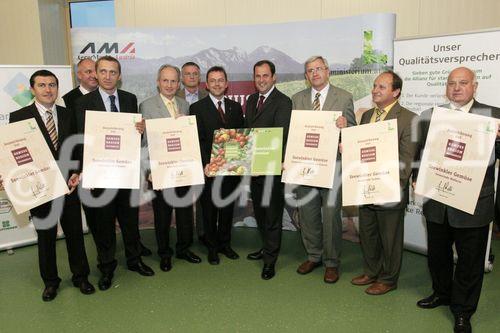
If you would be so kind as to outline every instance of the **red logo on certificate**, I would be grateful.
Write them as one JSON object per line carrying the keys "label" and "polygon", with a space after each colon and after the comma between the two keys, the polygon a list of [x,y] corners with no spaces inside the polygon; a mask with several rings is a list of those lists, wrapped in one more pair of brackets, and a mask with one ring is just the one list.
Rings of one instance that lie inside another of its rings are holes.
{"label": "red logo on certificate", "polygon": [[312,133],[306,133],[304,147],[313,148],[318,148],[319,144],[320,134]]}
{"label": "red logo on certificate", "polygon": [[452,159],[460,161],[462,160],[466,144],[462,142],[456,141],[449,139],[446,146],[446,151],[444,156]]}
{"label": "red logo on certificate", "polygon": [[361,148],[360,151],[360,159],[361,163],[377,162],[376,161],[376,146],[372,146],[372,147]]}
{"label": "red logo on certificate", "polygon": [[23,147],[11,151],[16,162],[18,166],[20,166],[29,163],[33,161],[32,157],[29,152],[27,148],[28,147]]}
{"label": "red logo on certificate", "polygon": [[180,138],[167,138],[166,140],[167,148],[167,152],[170,152],[181,151],[181,143]]}
{"label": "red logo on certificate", "polygon": [[120,150],[121,142],[121,136],[119,135],[105,135],[105,149],[108,150]]}

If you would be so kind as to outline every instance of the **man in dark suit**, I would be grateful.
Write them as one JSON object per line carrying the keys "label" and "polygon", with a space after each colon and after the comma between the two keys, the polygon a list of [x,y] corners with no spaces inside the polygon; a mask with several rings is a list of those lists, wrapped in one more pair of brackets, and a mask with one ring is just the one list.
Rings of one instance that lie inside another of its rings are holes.
{"label": "man in dark suit", "polygon": [[[79,61],[77,65],[77,77],[80,84],[79,86],[70,91],[62,97],[65,103],[66,108],[70,109],[74,111],[75,105],[76,100],[80,97],[89,93],[95,90],[98,86],[98,82],[96,76],[95,63],[92,59],[88,58],[84,58]],[[140,242],[141,254],[143,256],[149,256],[153,253]]]}
{"label": "man in dark suit", "polygon": [[202,162],[205,167],[205,184],[202,195],[202,206],[204,226],[208,250],[208,262],[213,265],[219,264],[218,252],[222,253],[232,260],[240,257],[230,246],[234,201],[226,204],[219,203],[212,195],[212,188],[220,184],[220,189],[214,189],[220,191],[220,199],[224,200],[235,190],[241,178],[236,176],[212,177],[208,177],[208,166],[210,162],[214,130],[222,128],[243,128],[244,122],[242,108],[240,104],[225,97],[225,92],[228,86],[226,71],[222,67],[214,66],[207,71],[207,87],[209,91],[208,96],[191,105],[189,114],[196,115]]}
{"label": "man in dark suit", "polygon": [[[45,285],[42,297],[43,301],[51,301],[56,297],[58,288],[61,281],[58,275],[56,257],[57,220],[47,222],[47,218],[52,217],[51,212],[54,207],[58,207],[57,201],[63,200],[62,212],[57,215],[65,236],[73,285],[79,288],[83,294],[92,294],[95,290],[88,280],[89,266],[84,245],[80,204],[76,190],[65,196],[46,203],[30,210],[32,220],[38,236],[38,252],[40,273]],[[61,107],[54,104],[58,94],[58,79],[51,71],[41,70],[34,73],[30,79],[31,92],[35,97],[34,103],[10,114],[10,123],[33,118],[35,119],[55,160],[71,160],[71,156],[60,156],[61,148],[69,137],[76,133],[76,126],[74,118],[70,110]],[[73,189],[79,184],[78,173],[72,173],[68,181],[68,186]],[[66,178],[70,175],[62,175]]]}
{"label": "man in dark suit", "polygon": [[[160,263],[160,269],[164,271],[170,271],[172,267],[171,259],[173,252],[169,245],[169,234],[172,217],[172,213],[175,207],[177,239],[176,250],[176,257],[187,261],[191,263],[200,263],[201,259],[188,249],[192,245],[193,233],[193,208],[192,204],[174,207],[173,204],[175,197],[182,198],[186,200],[190,199],[185,198],[190,189],[190,186],[183,186],[175,188],[170,188],[162,190],[154,190],[153,203],[155,231],[158,248],[158,254],[161,258]],[[170,65],[162,65],[158,71],[157,83],[159,93],[147,99],[140,104],[139,109],[144,119],[171,118],[176,118],[189,114],[189,105],[185,100],[175,95],[180,83],[180,71],[177,67]],[[151,183],[147,136],[144,134],[142,142],[144,148],[143,153],[144,167],[148,181]]]}
{"label": "man in dark suit", "polygon": [[84,58],[78,62],[77,67],[77,77],[80,85],[67,93],[62,97],[65,103],[67,109],[74,109],[74,106],[76,99],[96,89],[98,85],[98,82],[96,78],[95,63],[92,59],[88,58]]}
{"label": "man in dark suit", "polygon": [[[208,94],[207,90],[200,87],[200,81],[201,77],[200,68],[195,62],[187,62],[181,66],[181,74],[182,88],[177,90],[176,96],[184,99],[191,105],[201,99],[205,98]],[[200,199],[199,197],[195,204],[195,223],[199,241],[206,246],[205,233],[203,227],[203,220],[202,207]]]}
{"label": "man in dark suit", "polygon": [[[281,176],[259,176],[251,178],[251,193],[255,217],[263,240],[263,245],[260,250],[250,254],[246,257],[251,260],[263,259],[264,264],[261,276],[265,281],[275,276],[275,264],[277,260],[280,248],[284,202],[284,188],[281,182]],[[249,96],[247,103],[245,121],[245,127],[251,128],[272,127],[283,127],[283,152],[285,151],[291,114],[292,104],[291,99],[279,91],[275,86],[276,79],[275,66],[271,61],[263,60],[254,64],[254,82],[258,92]],[[263,189],[271,189],[271,195],[267,196]],[[272,182],[271,187],[265,186],[266,182]]]}
{"label": "man in dark suit", "polygon": [[[122,189],[115,189],[115,197],[109,202],[99,206],[87,205],[90,197],[94,200],[106,197],[105,193],[111,191],[97,188],[90,190],[81,190],[80,195],[86,215],[87,221],[95,241],[98,255],[98,267],[102,273],[98,285],[100,290],[106,290],[111,286],[113,276],[117,263],[115,256],[116,241],[115,220],[119,223],[124,243],[128,269],[144,276],[154,276],[154,271],[142,262],[139,238],[138,217],[139,194],[138,190]],[[77,99],[75,106],[75,113],[77,121],[77,126],[79,133],[84,133],[85,118],[86,110],[110,112],[118,112],[137,113],[137,99],[135,95],[116,88],[121,77],[121,67],[119,61],[110,56],[105,56],[98,59],[96,63],[96,72],[99,88]],[[136,127],[141,134],[144,130],[144,122],[136,124]]]}
{"label": "man in dark suit", "polygon": [[[433,294],[417,302],[418,307],[429,309],[442,305],[448,305],[455,318],[455,332],[471,332],[470,318],[476,311],[480,295],[484,273],[484,265],[489,232],[489,224],[494,218],[494,171],[495,158],[499,157],[500,144],[497,131],[497,140],[488,165],[474,213],[470,214],[431,199],[425,199],[423,206],[423,214],[426,218],[428,250],[428,264],[432,279]],[[451,71],[448,77],[446,88],[446,95],[450,102],[446,107],[456,111],[456,116],[460,117],[461,112],[476,114],[500,119],[500,109],[477,102],[474,97],[478,85],[474,72],[466,67],[460,67]],[[425,145],[433,110],[427,110],[421,114],[418,124],[418,132],[419,138],[416,157],[420,158],[421,152]],[[455,244],[456,251],[458,258],[455,270],[452,244]]]}
{"label": "man in dark suit", "polygon": [[402,87],[402,79],[392,71],[381,73],[375,80],[372,91],[372,98],[376,107],[369,110],[362,115],[361,124],[367,124],[387,120],[396,119],[398,132],[399,172],[399,180],[401,199],[398,203],[390,203],[382,205],[364,205],[359,207],[359,233],[364,262],[364,274],[354,278],[351,282],[355,285],[372,285],[364,291],[371,295],[381,295],[396,289],[402,262],[404,231],[404,216],[409,197],[409,180],[412,170],[412,163],[415,152],[415,144],[412,140],[412,125],[416,114],[401,106],[398,102]]}
{"label": "man in dark suit", "polygon": [[[309,258],[296,269],[299,274],[308,274],[323,263],[325,267],[324,282],[329,283],[334,283],[338,280],[342,237],[342,220],[341,215],[342,203],[341,194],[340,155],[338,153],[335,174],[335,180],[330,189],[306,186],[296,186],[297,199],[302,201],[307,197],[311,197],[311,200],[298,208],[302,239]],[[353,99],[350,93],[329,83],[329,68],[326,58],[319,56],[312,56],[305,63],[305,76],[311,87],[303,90],[292,96],[293,110],[342,111],[342,116],[337,119],[336,125],[340,128],[357,125],[353,109]]]}

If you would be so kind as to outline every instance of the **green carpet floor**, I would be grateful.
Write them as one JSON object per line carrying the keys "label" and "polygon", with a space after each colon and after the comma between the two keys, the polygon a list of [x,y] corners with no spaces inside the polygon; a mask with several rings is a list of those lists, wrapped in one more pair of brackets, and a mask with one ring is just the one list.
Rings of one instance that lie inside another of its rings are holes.
{"label": "green carpet floor", "polygon": [[[257,230],[239,228],[233,230],[233,246],[242,258],[234,262],[222,256],[220,266],[212,266],[207,263],[205,249],[195,243],[193,250],[202,256],[204,261],[198,265],[176,260],[172,271],[166,273],[159,270],[157,256],[145,258],[145,262],[155,269],[156,276],[144,277],[126,270],[120,240],[118,250],[119,265],[111,289],[88,296],[83,295],[71,285],[64,241],[59,241],[57,246],[60,275],[63,279],[56,299],[48,304],[41,301],[43,286],[38,271],[36,246],[16,249],[14,255],[0,252],[0,332],[254,332],[452,332],[453,318],[446,306],[431,310],[420,310],[414,302],[432,292],[425,256],[405,251],[402,272],[398,289],[383,296],[369,296],[364,293],[364,288],[350,285],[350,279],[361,272],[361,252],[358,244],[344,242],[340,280],[332,286],[322,282],[323,270],[319,269],[303,277],[294,271],[305,258],[299,234],[294,232],[284,232],[282,250],[278,263],[276,277],[269,281],[260,280],[261,263],[246,261],[246,254],[260,246]],[[486,275],[478,311],[471,321],[475,332],[500,332],[500,267],[495,267],[493,271]],[[97,286],[98,275],[95,248],[91,236],[86,235],[86,244],[92,271],[89,279]],[[155,250],[154,231],[146,230],[142,232],[143,243]],[[493,248],[500,258],[500,241],[494,241]]]}

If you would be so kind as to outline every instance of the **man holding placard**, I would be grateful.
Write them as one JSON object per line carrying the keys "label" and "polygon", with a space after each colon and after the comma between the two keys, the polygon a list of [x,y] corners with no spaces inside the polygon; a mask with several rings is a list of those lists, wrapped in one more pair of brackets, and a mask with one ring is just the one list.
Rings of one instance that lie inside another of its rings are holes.
{"label": "man holding placard", "polygon": [[[83,190],[81,194],[93,200],[109,202],[96,205],[86,205],[86,200],[82,200],[88,224],[95,241],[98,255],[98,266],[102,273],[98,284],[100,290],[110,289],[117,264],[115,257],[116,240],[115,221],[119,223],[124,243],[128,269],[144,276],[154,276],[154,271],[142,262],[141,257],[140,238],[138,226],[138,213],[139,195],[138,191],[127,188],[116,189],[116,195],[110,200],[105,199],[106,192],[104,188],[94,188],[89,190]],[[85,115],[87,111],[121,112],[128,113],[137,113],[137,97],[129,92],[117,89],[118,83],[121,78],[121,67],[118,60],[110,56],[102,56],[96,63],[96,72],[99,88],[79,98],[75,104],[75,113],[79,132],[83,134],[85,125]],[[144,130],[144,122],[135,123],[137,131],[142,134]]]}
{"label": "man holding placard", "polygon": [[[263,245],[261,249],[246,256],[250,260],[258,260],[263,259],[264,264],[261,276],[264,280],[268,280],[275,276],[275,265],[280,250],[284,201],[284,189],[281,180],[281,176],[258,176],[251,179],[251,191],[254,213],[262,237]],[[270,60],[261,60],[254,65],[254,83],[258,92],[249,96],[247,103],[245,122],[247,128],[266,127],[283,127],[283,151],[286,146],[292,106],[291,100],[275,87],[276,78],[275,71],[275,66]],[[266,186],[267,182],[272,182],[271,186]],[[270,194],[264,191],[269,190]]]}
{"label": "man holding placard", "polygon": [[[455,332],[471,332],[470,318],[477,309],[484,273],[484,265],[489,231],[488,226],[494,216],[494,169],[495,155],[500,149],[496,120],[494,120],[492,141],[496,140],[495,147],[486,152],[486,168],[484,176],[478,179],[471,174],[461,177],[461,183],[468,183],[467,177],[473,178],[480,188],[479,195],[473,200],[475,206],[469,214],[464,207],[457,205],[453,206],[428,198],[424,199],[423,212],[426,219],[428,248],[428,263],[433,283],[433,295],[416,302],[419,307],[429,309],[448,304],[455,318]],[[457,123],[466,115],[477,115],[500,119],[500,109],[477,102],[474,97],[478,85],[474,71],[464,67],[460,67],[451,71],[448,77],[446,88],[446,95],[450,103],[444,107],[455,111],[442,111],[456,116]],[[432,124],[431,118],[436,111],[428,110],[421,114],[418,128],[419,142],[416,157],[420,157],[421,150],[425,147],[424,154],[433,147],[434,143],[427,139]],[[445,156],[450,165],[467,157],[470,153],[479,154],[488,143],[483,139],[477,146],[471,147],[459,144],[446,148]],[[438,190],[445,198],[456,184],[440,183]],[[422,159],[416,191],[425,184]],[[453,123],[447,121],[443,126],[448,132],[454,128]],[[453,244],[455,244],[458,261],[454,270]],[[441,173],[444,168],[433,168],[430,176]],[[477,130],[471,135],[465,134],[469,137],[482,135]],[[479,168],[480,160],[472,166],[472,170]],[[472,128],[476,125],[468,121],[468,127]],[[468,195],[468,193],[456,193],[460,195]],[[465,164],[463,168],[471,167]],[[464,134],[460,130],[459,135]]]}
{"label": "man holding placard", "polygon": [[[404,231],[404,216],[409,197],[409,180],[412,170],[411,165],[415,151],[415,145],[412,141],[411,129],[416,114],[401,106],[398,102],[402,88],[403,81],[395,72],[389,71],[381,74],[374,81],[372,92],[372,99],[376,107],[365,112],[362,116],[360,124],[370,124],[393,119],[397,120],[397,146],[393,147],[399,152],[399,180],[400,198],[399,202],[392,202],[384,204],[368,204],[359,206],[359,233],[364,262],[364,273],[351,281],[352,284],[361,286],[370,285],[364,292],[371,295],[381,295],[396,289],[402,262]],[[376,159],[384,152],[374,152],[373,159],[366,159],[364,164]]]}
{"label": "man holding placard", "polygon": [[[331,189],[299,185],[296,189],[297,199],[301,201],[308,197],[308,201],[298,206],[302,238],[308,257],[297,269],[298,274],[308,274],[323,263],[325,267],[324,282],[329,283],[335,283],[339,277],[338,266],[339,268],[342,237],[342,224],[341,213],[342,203],[340,190],[341,186],[340,171],[340,155],[338,155],[336,178]],[[296,93],[292,98],[293,110],[342,111],[342,116],[337,119],[336,124],[338,128],[357,125],[354,114],[352,94],[329,83],[329,77],[330,73],[327,61],[323,56],[312,56],[305,63],[305,76],[311,87]]]}
{"label": "man holding placard", "polygon": [[[172,206],[175,197],[183,198],[183,200],[191,200],[185,196],[189,192],[190,186],[181,186],[178,187],[154,191],[153,206],[154,215],[155,231],[158,248],[158,254],[161,258],[160,265],[160,269],[164,271],[169,271],[172,267],[171,259],[173,252],[169,245],[169,234],[173,209],[175,209],[177,238],[176,251],[177,258],[183,259],[191,263],[200,263],[201,259],[188,249],[192,245],[193,231],[193,209],[192,204],[185,205],[177,207]],[[139,105],[139,110],[145,119],[168,118],[176,118],[189,114],[189,104],[182,98],[174,96],[180,84],[180,69],[171,65],[162,65],[158,71],[157,83],[159,92],[160,93],[147,99]],[[152,182],[148,157],[149,156],[145,156],[146,168],[146,176],[149,182]],[[144,147],[148,146],[147,136],[145,135],[142,141]]]}
{"label": "man holding placard", "polygon": [[[38,241],[39,268],[45,287],[42,296],[43,301],[52,301],[57,295],[57,290],[61,281],[58,275],[56,257],[56,243],[58,218],[65,235],[70,269],[73,275],[72,279],[74,286],[79,288],[83,294],[91,294],[95,292],[94,286],[88,282],[89,267],[84,244],[80,203],[76,191],[72,191],[64,197],[43,204],[30,210],[34,227],[37,231]],[[35,97],[35,103],[10,114],[10,122],[13,123],[32,118],[36,120],[41,132],[55,159],[71,161],[71,156],[60,156],[61,150],[66,140],[76,133],[76,124],[71,110],[55,105],[58,94],[58,79],[51,71],[41,70],[34,73],[30,79],[31,92]],[[73,190],[79,184],[78,174],[73,173],[68,181],[68,186]],[[53,210],[58,209],[58,200],[64,200],[62,211],[58,214],[54,214]],[[69,154],[72,150],[63,150]]]}

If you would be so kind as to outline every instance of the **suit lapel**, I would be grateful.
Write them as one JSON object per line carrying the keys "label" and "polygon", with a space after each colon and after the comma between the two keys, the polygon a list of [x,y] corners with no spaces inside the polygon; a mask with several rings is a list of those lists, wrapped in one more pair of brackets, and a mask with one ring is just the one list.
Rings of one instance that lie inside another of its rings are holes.
{"label": "suit lapel", "polygon": [[92,97],[94,101],[94,111],[106,111],[106,108],[103,100],[99,92],[99,89],[97,89],[90,93],[94,95]]}
{"label": "suit lapel", "polygon": [[312,91],[312,87],[310,90],[309,88],[305,94],[305,98],[304,102],[305,108],[303,109],[308,110],[312,110],[313,108],[311,99]]}
{"label": "suit lapel", "polygon": [[160,118],[165,117],[169,118],[170,117],[171,117],[169,112],[164,103],[160,95],[161,94],[158,94],[156,99],[157,105],[157,113]]}
{"label": "suit lapel", "polygon": [[[268,109],[272,103],[274,98],[275,98],[276,92],[276,86],[273,91],[271,93],[264,101],[263,107],[261,112],[258,112],[255,108],[254,113],[255,111],[254,123],[258,117],[259,118],[265,113],[266,109]],[[257,100],[258,102],[258,99]]]}
{"label": "suit lapel", "polygon": [[400,107],[399,103],[396,103],[392,108],[385,118],[383,119],[386,120],[397,119],[400,113]]}
{"label": "suit lapel", "polygon": [[336,97],[335,91],[334,87],[330,84],[329,83],[329,87],[327,95],[323,105],[322,110],[334,110],[333,105],[335,101]]}

